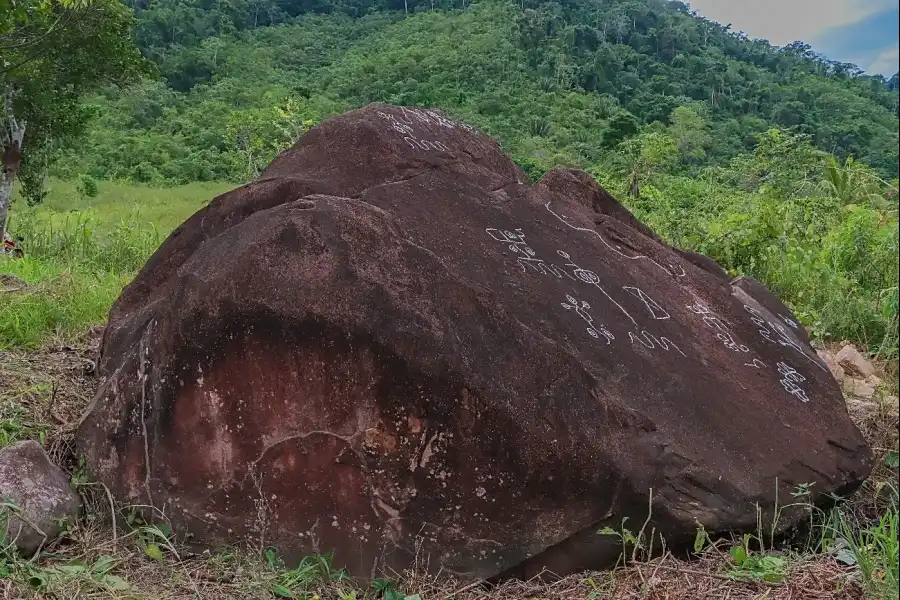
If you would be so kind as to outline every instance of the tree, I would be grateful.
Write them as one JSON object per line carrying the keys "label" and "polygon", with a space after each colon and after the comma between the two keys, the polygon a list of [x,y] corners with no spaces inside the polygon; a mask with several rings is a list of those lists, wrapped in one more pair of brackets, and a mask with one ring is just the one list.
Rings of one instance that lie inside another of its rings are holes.
{"label": "tree", "polygon": [[867,204],[879,209],[890,210],[890,203],[879,193],[882,187],[891,188],[889,184],[880,180],[870,168],[849,156],[842,166],[833,155],[826,155],[825,160],[825,168],[822,186],[827,193],[837,199],[842,205]]}
{"label": "tree", "polygon": [[641,186],[651,177],[656,169],[668,165],[677,157],[678,151],[676,142],[668,134],[657,132],[645,132],[636,137],[626,140],[622,145],[624,153],[630,163],[629,184],[629,193],[632,198],[639,198]]}
{"label": "tree", "polygon": [[117,0],[0,0],[0,139],[0,153],[3,157],[3,169],[0,175],[0,235],[4,234],[14,183],[17,177],[31,169],[43,168],[46,147],[56,141],[74,138],[81,132],[90,114],[80,103],[82,95],[100,85],[126,82],[150,71],[132,41],[135,23],[133,12]]}
{"label": "tree", "polygon": [[669,132],[676,142],[681,161],[687,164],[699,161],[706,157],[706,148],[712,143],[708,125],[703,116],[694,108],[687,106],[679,106],[673,110],[670,117],[671,122]]}
{"label": "tree", "polygon": [[316,120],[309,115],[306,107],[294,97],[290,97],[275,105],[232,112],[226,125],[226,135],[233,145],[235,151],[243,157],[245,164],[238,176],[243,181],[258,177],[261,171],[277,154],[290,147],[310,128],[315,125]]}

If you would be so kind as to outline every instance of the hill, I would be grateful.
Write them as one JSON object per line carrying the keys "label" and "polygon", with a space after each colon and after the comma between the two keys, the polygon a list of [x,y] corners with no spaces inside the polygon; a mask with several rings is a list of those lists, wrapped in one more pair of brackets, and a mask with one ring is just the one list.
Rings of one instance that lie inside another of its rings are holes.
{"label": "hill", "polygon": [[69,150],[56,171],[66,176],[86,171],[95,177],[159,183],[205,180],[245,181],[303,129],[323,118],[375,100],[400,104],[440,107],[493,135],[533,177],[560,163],[585,168],[617,164],[622,142],[644,131],[674,125],[681,128],[680,160],[667,170],[697,172],[702,166],[721,165],[756,146],[756,136],[774,126],[807,136],[813,145],[842,159],[850,155],[874,168],[885,179],[895,178],[898,170],[898,91],[880,76],[866,76],[852,65],[827,61],[801,42],[779,49],[692,14],[685,3],[660,0],[565,0],[561,2],[485,0],[471,4],[414,0],[316,0],[135,0],[139,47],[158,66],[159,78],[126,90],[111,89],[92,100],[98,118],[88,138]]}

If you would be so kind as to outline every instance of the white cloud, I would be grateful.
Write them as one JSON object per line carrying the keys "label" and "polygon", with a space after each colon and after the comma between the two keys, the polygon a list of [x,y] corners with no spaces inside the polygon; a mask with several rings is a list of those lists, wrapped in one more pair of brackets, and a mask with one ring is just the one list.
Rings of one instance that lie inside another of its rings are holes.
{"label": "white cloud", "polygon": [[827,30],[837,27],[852,24],[881,11],[897,2],[897,0],[690,0],[691,7],[705,17],[723,24],[731,23],[733,31],[745,31],[750,37],[766,39],[775,45],[785,45],[797,40],[810,41]]}
{"label": "white cloud", "polygon": [[889,76],[898,71],[898,63],[900,63],[900,47],[895,46],[886,50],[879,55],[867,65],[862,64],[867,71],[871,73],[880,73]]}

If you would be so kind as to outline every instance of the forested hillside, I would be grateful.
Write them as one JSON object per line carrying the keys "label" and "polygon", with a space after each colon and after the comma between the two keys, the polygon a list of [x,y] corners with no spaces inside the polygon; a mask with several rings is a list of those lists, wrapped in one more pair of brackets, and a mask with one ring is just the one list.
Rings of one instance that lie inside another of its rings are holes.
{"label": "forested hillside", "polygon": [[138,16],[137,41],[143,53],[157,64],[160,77],[124,91],[111,89],[93,101],[98,117],[92,132],[57,166],[61,173],[159,183],[217,180],[241,181],[251,177],[302,129],[328,115],[375,100],[401,104],[440,107],[494,135],[530,174],[537,175],[558,163],[581,167],[609,166],[623,154],[619,144],[641,132],[670,128],[678,144],[678,162],[666,166],[669,171],[695,170],[702,165],[725,165],[730,158],[754,148],[757,135],[776,125],[807,136],[813,145],[842,159],[851,155],[874,168],[885,179],[895,178],[898,170],[897,81],[863,75],[852,65],[831,62],[815,55],[804,43],[778,49],[691,14],[685,3],[660,0],[481,1],[473,4],[426,0],[128,0]]}

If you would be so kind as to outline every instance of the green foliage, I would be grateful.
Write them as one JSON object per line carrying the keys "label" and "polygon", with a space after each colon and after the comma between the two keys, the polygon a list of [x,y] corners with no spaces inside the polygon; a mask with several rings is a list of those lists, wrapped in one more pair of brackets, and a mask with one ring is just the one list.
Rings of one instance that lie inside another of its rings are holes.
{"label": "green foliage", "polygon": [[79,178],[77,188],[79,194],[86,198],[93,198],[97,196],[99,192],[97,181],[90,176],[83,173]]}
{"label": "green foliage", "polygon": [[844,515],[839,518],[834,533],[838,536],[836,557],[842,562],[859,568],[868,597],[879,599],[897,598],[900,593],[900,528],[900,512],[898,512],[898,498],[896,489],[892,489],[891,504],[876,522],[870,524],[856,523]]}
{"label": "green foliage", "polygon": [[[842,193],[855,200],[848,203],[830,191],[835,163],[832,157],[816,150],[806,138],[775,129],[760,134],[755,150],[735,156],[726,167],[705,167],[692,175],[677,173],[677,169],[649,174],[625,163],[615,173],[595,173],[623,198],[639,174],[640,196],[628,202],[637,217],[674,245],[708,254],[733,274],[747,274],[762,281],[790,305],[806,327],[819,339],[851,339],[888,358],[897,358],[898,227],[895,207],[886,206],[897,188],[874,177],[853,179],[866,184],[864,193],[849,184]],[[638,142],[629,140],[625,145],[640,150]],[[675,137],[670,131],[650,135]]]}
{"label": "green foliage", "polygon": [[672,112],[670,116],[671,123],[670,132],[675,141],[680,159],[684,164],[698,163],[706,157],[707,148],[711,145],[712,139],[707,121],[697,109],[689,106],[678,106]]}
{"label": "green foliage", "polygon": [[747,534],[742,537],[743,544],[730,547],[729,553],[734,563],[729,575],[737,579],[758,579],[769,582],[778,583],[784,580],[787,562],[784,557],[761,553],[754,553],[749,546],[754,536]]}
{"label": "green foliage", "polygon": [[[15,403],[21,395],[39,390],[29,389],[31,390],[8,390],[9,397],[5,394],[0,397],[0,436],[0,448],[28,439],[40,440],[42,444],[46,436],[46,428],[31,422],[25,410]],[[0,533],[2,533],[2,527],[0,527]]]}
{"label": "green foliage", "polygon": [[397,589],[396,585],[393,581],[385,579],[374,579],[371,583],[372,588],[378,595],[381,600],[423,600],[419,594],[407,595]]}
{"label": "green foliage", "polygon": [[43,567],[32,561],[22,560],[11,540],[5,539],[6,521],[10,514],[20,513],[21,508],[10,502],[2,501],[0,505],[0,576],[4,580],[21,583],[35,592],[39,593],[54,589],[78,589],[86,593],[111,594],[135,591],[127,581],[113,572],[119,561],[110,556],[103,555],[91,558],[83,557],[47,567]]}
{"label": "green foliage", "polygon": [[616,162],[620,143],[649,126],[667,126],[677,145],[680,170],[691,172],[710,164],[725,166],[732,157],[754,150],[757,134],[777,126],[807,135],[812,147],[863,161],[884,179],[896,178],[898,166],[897,93],[882,78],[863,75],[850,65],[828,62],[801,45],[779,48],[745,38],[720,25],[687,13],[680,4],[651,0],[535,2],[482,0],[460,10],[458,2],[408,2],[357,0],[336,4],[265,0],[224,5],[193,0],[158,0],[135,4],[140,48],[156,63],[163,77],[127,90],[109,89],[92,99],[89,107],[98,117],[85,144],[66,147],[57,173],[71,178],[86,170],[95,178],[161,183],[219,180],[242,182],[254,175],[289,138],[278,132],[276,108],[293,101],[309,123],[374,100],[441,108],[495,136],[529,175],[537,176],[558,164],[581,167]]}
{"label": "green foliage", "polygon": [[39,204],[43,198],[43,181],[52,158],[54,144],[64,141],[72,141],[81,133],[90,115],[81,102],[84,94],[100,85],[129,82],[151,72],[132,41],[135,16],[117,0],[5,0],[0,16],[0,149],[5,164],[0,173],[0,238],[4,234],[13,183],[21,170],[26,182],[25,194],[30,204]]}
{"label": "green foliage", "polygon": [[150,72],[130,39],[135,22],[133,14],[116,0],[10,0],[14,8],[12,13],[4,12],[0,24],[0,45],[3,49],[3,65],[0,71],[0,90],[12,99],[10,109],[19,121],[28,123],[22,149],[23,168],[28,168],[30,154],[37,154],[55,140],[70,139],[81,131],[89,114],[79,102],[82,95],[99,84],[125,82]]}
{"label": "green foliage", "polygon": [[[0,257],[0,272],[16,275],[31,285],[24,293],[5,294],[0,307],[0,348],[34,347],[53,337],[71,339],[92,325],[103,322],[114,299],[170,231],[217,193],[225,190],[229,186],[198,184],[164,191],[105,183],[94,199],[85,198],[71,183],[52,181],[50,194],[43,206],[30,209],[24,206],[14,214],[11,229],[24,238],[25,258],[14,260]],[[86,206],[88,199],[94,207]]]}
{"label": "green foliage", "polygon": [[276,575],[271,581],[271,592],[277,597],[294,599],[319,598],[313,591],[323,582],[343,581],[349,578],[344,570],[335,570],[332,566],[332,554],[304,557],[297,566],[291,569],[286,569],[284,563],[278,556],[274,548],[266,548],[263,552],[263,557],[268,568]]}

